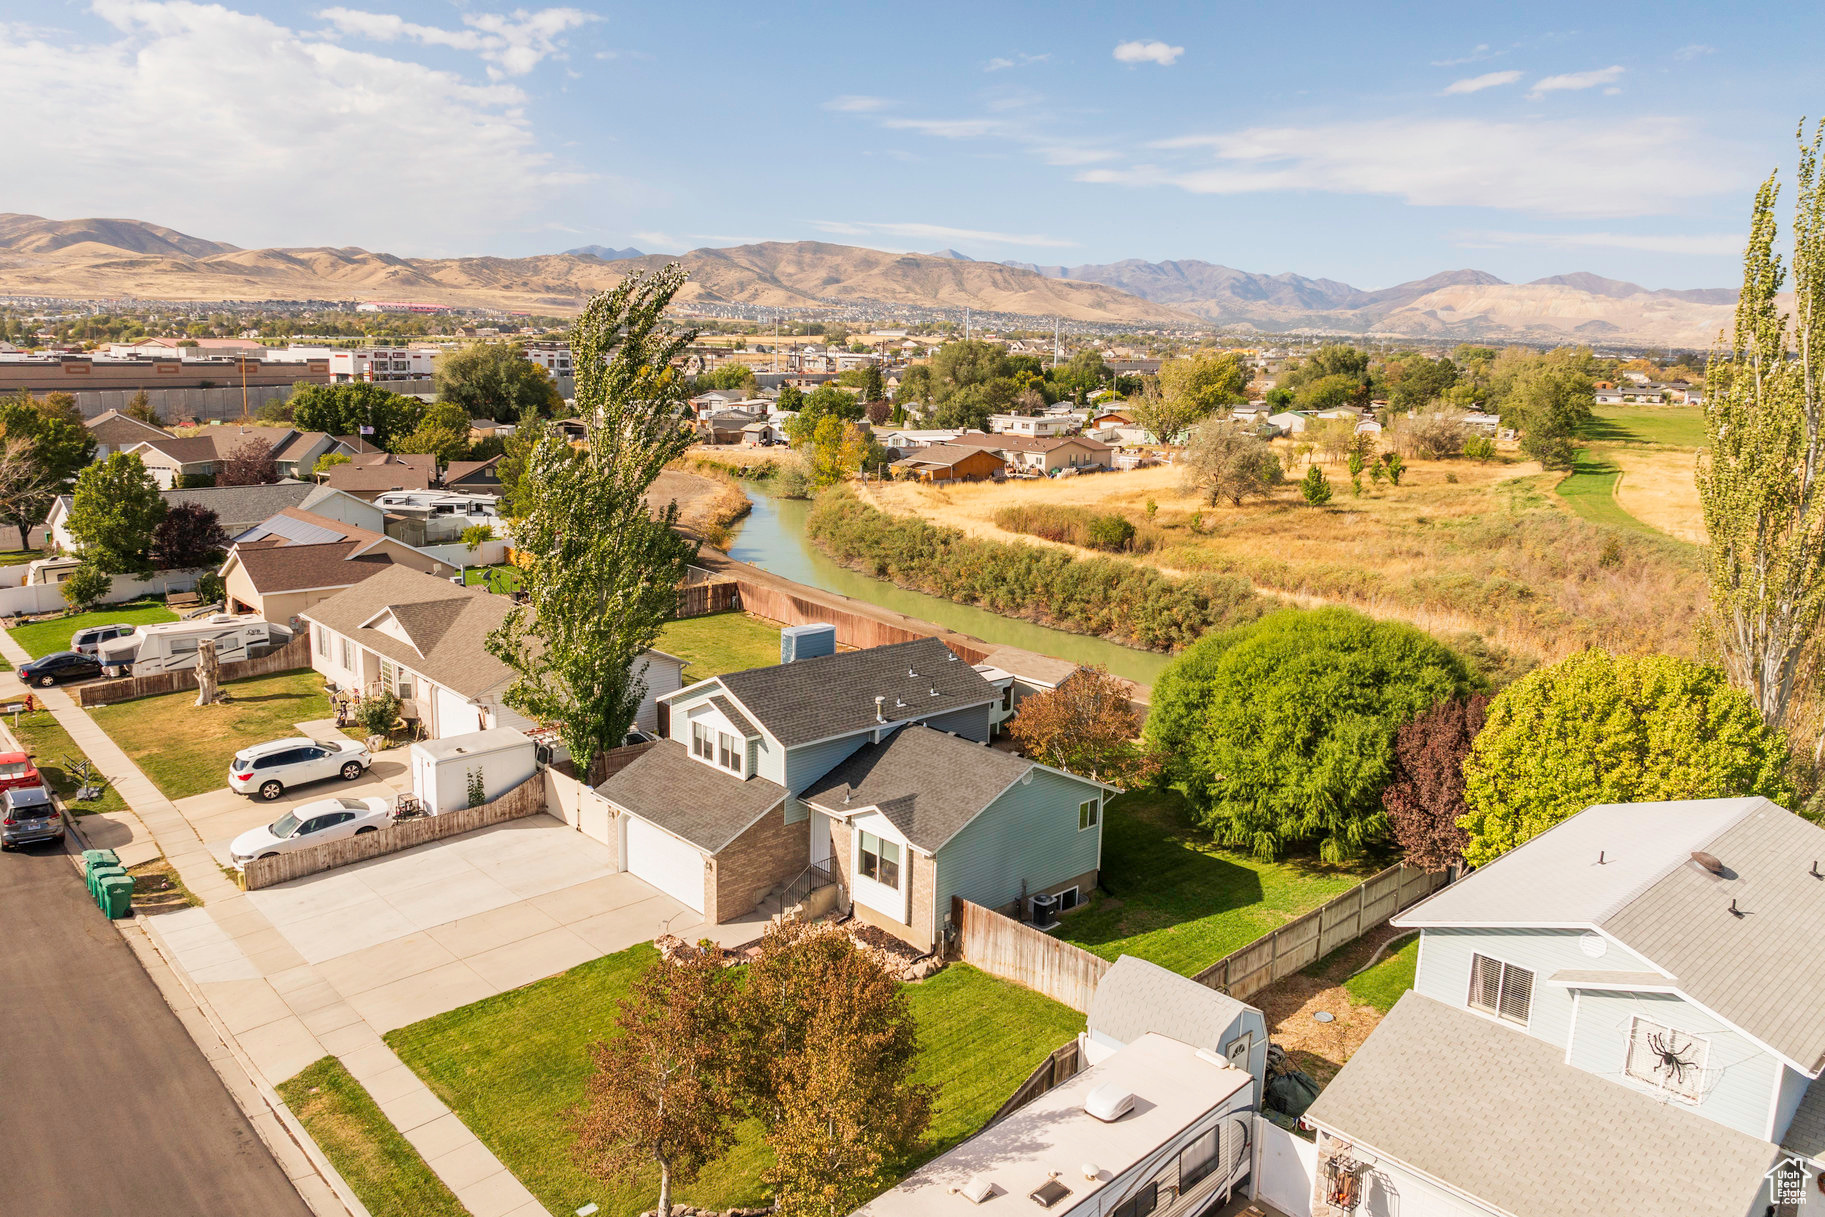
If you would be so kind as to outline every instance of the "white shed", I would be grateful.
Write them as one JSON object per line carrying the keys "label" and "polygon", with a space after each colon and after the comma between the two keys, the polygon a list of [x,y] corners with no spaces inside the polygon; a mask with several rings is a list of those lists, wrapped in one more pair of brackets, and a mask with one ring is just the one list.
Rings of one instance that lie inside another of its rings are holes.
{"label": "white shed", "polygon": [[1093,1065],[1149,1033],[1158,1033],[1217,1055],[1254,1076],[1254,1104],[1259,1106],[1265,1082],[1268,1036],[1264,1015],[1256,1008],[1146,960],[1124,955],[1104,974],[1092,996],[1080,1048],[1084,1061]]}
{"label": "white shed", "polygon": [[410,769],[414,791],[433,815],[470,806],[469,790],[471,773],[480,775],[483,801],[492,801],[537,774],[534,740],[512,727],[495,729],[413,743],[410,750]]}

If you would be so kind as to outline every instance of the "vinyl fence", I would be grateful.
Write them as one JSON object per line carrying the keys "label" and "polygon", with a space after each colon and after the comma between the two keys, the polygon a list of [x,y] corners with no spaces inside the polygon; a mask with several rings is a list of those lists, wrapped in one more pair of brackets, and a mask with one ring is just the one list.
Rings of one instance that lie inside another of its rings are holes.
{"label": "vinyl fence", "polygon": [[249,862],[244,871],[244,885],[247,890],[265,888],[346,865],[410,849],[423,844],[546,811],[547,794],[543,770],[495,800],[475,807],[407,820],[363,834]]}
{"label": "vinyl fence", "polygon": [[[105,605],[123,603],[151,595],[161,595],[192,590],[200,572],[192,570],[167,572],[144,579],[128,576],[114,576],[108,594],[98,603]],[[0,588],[0,615],[22,615],[68,609],[59,584],[29,584]]]}
{"label": "vinyl fence", "polygon": [[957,958],[995,976],[1016,982],[1087,1014],[1091,996],[1111,962],[1018,921],[958,897],[952,897],[952,920],[957,929]]}
{"label": "vinyl fence", "polygon": [[[198,684],[194,667],[158,674],[75,686],[74,693],[78,704],[85,708],[197,688]],[[220,665],[218,683],[308,668],[310,664],[309,634],[301,632],[279,649],[265,655]]]}
{"label": "vinyl fence", "polygon": [[1220,960],[1192,977],[1200,983],[1244,1000],[1266,986],[1313,963],[1441,887],[1448,880],[1445,872],[1429,872],[1401,863],[1384,870],[1317,909],[1274,930]]}

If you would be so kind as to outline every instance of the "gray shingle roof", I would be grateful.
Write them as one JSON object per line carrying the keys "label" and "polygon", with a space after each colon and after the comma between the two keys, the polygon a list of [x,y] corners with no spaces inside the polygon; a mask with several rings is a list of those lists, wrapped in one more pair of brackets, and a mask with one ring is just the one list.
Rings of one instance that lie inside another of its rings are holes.
{"label": "gray shingle roof", "polygon": [[1393,1158],[1517,1217],[1640,1217],[1645,1214],[1679,1214],[1683,1217],[1740,1217],[1759,1211],[1763,1174],[1777,1158],[1774,1146],[1689,1111],[1564,1063],[1562,1047],[1409,991],[1311,1106],[1307,1118],[1358,1144],[1363,1159]]}
{"label": "gray shingle roof", "polygon": [[1229,1029],[1253,1007],[1149,961],[1123,954],[1098,981],[1087,1014],[1087,1031],[1101,1033],[1127,1045],[1149,1033],[1159,1033],[1187,1044],[1222,1054],[1226,1049]]}
{"label": "gray shingle roof", "polygon": [[724,715],[732,725],[747,738],[758,737],[762,732],[726,697],[717,694],[709,699],[711,705]]}
{"label": "gray shingle roof", "polygon": [[193,502],[217,513],[218,522],[226,529],[238,530],[265,520],[288,507],[300,507],[317,488],[307,481],[282,481],[274,484],[232,487],[206,487],[164,490],[161,495],[168,507]]}
{"label": "gray shingle roof", "polygon": [[919,725],[904,726],[882,742],[866,744],[800,794],[802,799],[833,811],[874,806],[916,847],[932,854],[987,807],[1000,794],[1032,769],[1032,763],[1014,755]]}
{"label": "gray shingle roof", "polygon": [[714,856],[788,795],[784,788],[763,778],[742,779],[692,758],[683,744],[668,739],[654,746],[596,788],[597,793],[619,808],[652,823]]}
{"label": "gray shingle roof", "polygon": [[934,637],[721,675],[718,682],[741,703],[751,717],[785,746],[790,747],[866,728],[876,722],[876,696],[885,697],[881,712],[889,722],[925,719],[948,711],[990,702],[997,697],[993,686]]}
{"label": "gray shingle roof", "polygon": [[[1761,798],[1742,798],[1598,806],[1579,813],[1394,918],[1397,926],[1594,926],[1676,978],[1677,990],[1812,1073],[1825,1061],[1825,972],[1793,964],[1825,933],[1825,881],[1808,873],[1814,859],[1825,864],[1825,830]],[[1716,876],[1691,861],[1692,851],[1705,851],[1723,862],[1728,876]],[[1747,916],[1730,915],[1732,899]]]}
{"label": "gray shingle roof", "polygon": [[[302,615],[464,696],[475,697],[500,685],[512,677],[512,670],[487,650],[485,640],[511,609],[510,599],[475,588],[465,588],[401,565],[393,565],[364,581],[306,609]],[[364,623],[389,608],[422,650]],[[274,553],[297,552],[299,547],[284,547]]]}
{"label": "gray shingle roof", "polygon": [[1781,1142],[1783,1149],[1815,1161],[1825,1161],[1825,1084],[1815,1080],[1808,1088],[1797,1109]]}

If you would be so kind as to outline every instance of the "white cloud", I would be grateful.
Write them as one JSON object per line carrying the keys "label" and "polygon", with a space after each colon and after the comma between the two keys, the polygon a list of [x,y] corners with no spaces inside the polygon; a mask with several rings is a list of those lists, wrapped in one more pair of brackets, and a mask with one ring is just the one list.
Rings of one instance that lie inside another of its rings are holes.
{"label": "white cloud", "polygon": [[[357,50],[252,14],[185,1],[97,0],[92,9],[112,29],[97,41],[0,37],[0,111],[10,116],[9,156],[20,164],[56,165],[57,172],[9,183],[12,204],[57,217],[129,214],[239,244],[356,244],[408,253],[475,252],[482,241],[520,223],[530,227],[554,193],[583,180],[543,152],[524,111],[528,99],[520,89],[503,83],[473,83],[454,73]],[[625,184],[596,182],[596,189],[625,198]]]}
{"label": "white cloud", "polygon": [[1690,62],[1702,56],[1716,53],[1716,48],[1710,45],[1694,43],[1684,46],[1673,52],[1673,59],[1682,62]]}
{"label": "white cloud", "polygon": [[1436,67],[1459,66],[1470,63],[1482,61],[1493,57],[1488,44],[1477,44],[1470,53],[1464,56],[1431,61],[1431,65]]}
{"label": "white cloud", "polygon": [[337,34],[384,42],[405,41],[475,53],[490,64],[489,73],[494,77],[526,75],[547,57],[562,54],[560,35],[602,19],[598,16],[572,8],[552,8],[532,12],[517,10],[511,14],[463,14],[464,29],[449,29],[409,22],[396,15],[333,6],[316,14]]}
{"label": "white cloud", "polygon": [[1032,54],[1017,51],[1013,57],[992,57],[984,66],[985,72],[993,72],[1047,62],[1051,57],[1050,53]]}
{"label": "white cloud", "polygon": [[1457,80],[1441,91],[1446,95],[1475,93],[1489,88],[1509,85],[1521,79],[1524,74],[1518,70],[1509,70],[1488,73],[1474,77]]}
{"label": "white cloud", "polygon": [[1683,200],[1733,190],[1742,177],[1737,154],[1693,132],[1688,119],[1646,117],[1621,121],[1572,120],[1501,122],[1470,118],[1384,119],[1300,127],[1263,127],[1163,140],[1150,145],[1172,163],[1085,170],[1077,180],[1141,186],[1170,186],[1203,195],[1294,191],[1393,196],[1419,206],[1472,206],[1566,216],[1632,216],[1670,212]]}
{"label": "white cloud", "polygon": [[964,241],[1028,247],[1070,247],[1078,243],[1041,234],[1021,234],[952,227],[922,223],[886,223],[839,221],[815,221],[813,226],[826,233],[861,238],[879,236],[900,237],[930,242],[935,241],[949,242]]}
{"label": "white cloud", "polygon": [[1158,40],[1145,41],[1136,40],[1120,43],[1115,48],[1113,54],[1116,61],[1127,64],[1154,63],[1164,66],[1172,66],[1183,53],[1185,48],[1181,46],[1173,46]]}
{"label": "white cloud", "polygon": [[1613,65],[1605,68],[1582,72],[1548,76],[1536,82],[1528,95],[1530,99],[1537,99],[1549,92],[1562,91],[1577,91],[1615,83],[1626,71],[1621,65]]}
{"label": "white cloud", "polygon": [[1567,249],[1606,248],[1670,254],[1736,256],[1742,252],[1745,240],[1741,233],[1688,234],[1656,234],[1603,232],[1547,233],[1478,230],[1452,233],[1453,243],[1466,248],[1494,248],[1524,245]]}
{"label": "white cloud", "polygon": [[893,104],[886,99],[874,96],[850,94],[838,96],[823,103],[823,109],[836,112],[859,113],[876,112]]}

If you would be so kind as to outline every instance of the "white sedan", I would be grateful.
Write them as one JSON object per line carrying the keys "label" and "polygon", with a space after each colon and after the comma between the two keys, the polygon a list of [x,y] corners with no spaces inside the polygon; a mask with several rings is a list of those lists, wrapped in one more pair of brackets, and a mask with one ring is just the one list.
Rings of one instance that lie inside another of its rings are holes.
{"label": "white sedan", "polygon": [[308,803],[286,813],[270,825],[252,829],[235,838],[229,849],[235,866],[242,869],[252,859],[268,857],[326,842],[372,832],[391,823],[392,812],[391,801],[383,797],[329,798]]}

